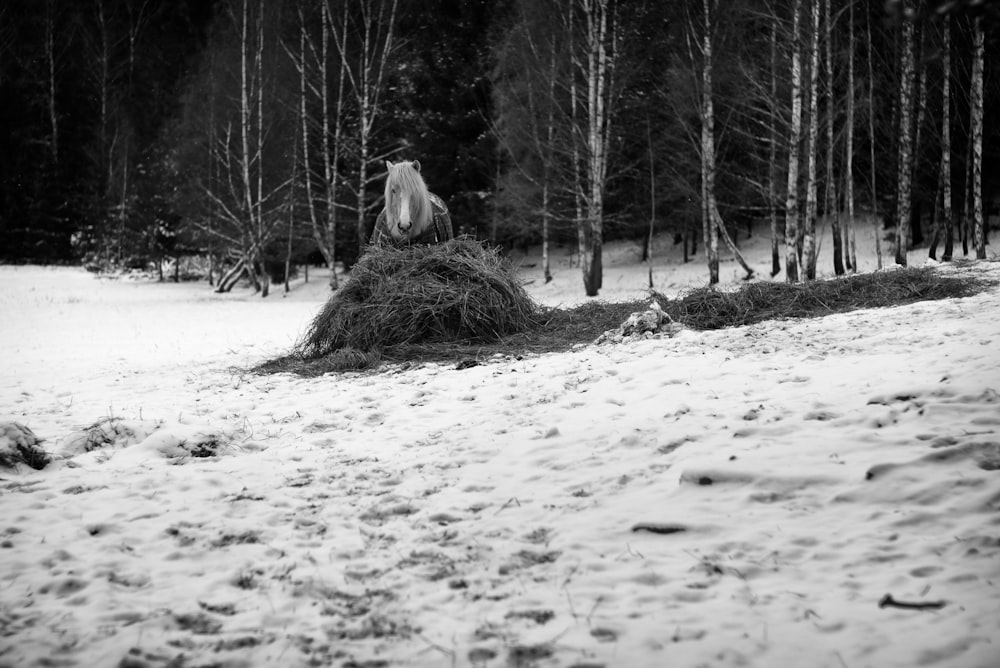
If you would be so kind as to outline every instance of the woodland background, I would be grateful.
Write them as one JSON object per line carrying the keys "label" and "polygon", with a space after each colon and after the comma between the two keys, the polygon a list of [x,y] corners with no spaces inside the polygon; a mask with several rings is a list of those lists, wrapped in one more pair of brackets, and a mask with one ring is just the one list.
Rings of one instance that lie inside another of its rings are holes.
{"label": "woodland background", "polygon": [[[898,239],[946,259],[961,253],[983,256],[1000,194],[1000,136],[997,129],[1000,4],[982,1],[721,0],[422,0],[85,0],[10,0],[0,13],[0,262],[81,263],[96,270],[158,267],[175,276],[206,272],[225,291],[244,275],[264,294],[302,263],[355,263],[380,205],[385,159],[420,159],[428,186],[447,201],[457,231],[509,247],[542,244],[547,269],[549,247],[567,246],[577,257],[587,295],[600,292],[602,241],[631,238],[646,251],[653,234],[673,234],[689,258],[706,257],[710,282],[718,280],[718,243],[770,226],[773,272],[791,281],[808,280],[819,262],[851,271],[853,230],[862,210],[884,227],[885,256],[906,263]],[[815,249],[817,224],[833,224],[833,248]]]}

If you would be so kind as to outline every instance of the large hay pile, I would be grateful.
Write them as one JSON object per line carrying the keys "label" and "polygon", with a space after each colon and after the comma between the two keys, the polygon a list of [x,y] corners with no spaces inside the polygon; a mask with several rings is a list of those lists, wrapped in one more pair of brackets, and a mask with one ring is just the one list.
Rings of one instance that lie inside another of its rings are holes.
{"label": "large hay pile", "polygon": [[331,297],[316,317],[297,347],[297,353],[305,359],[315,359],[343,351],[378,351],[409,344],[488,341],[528,329],[538,309],[521,284],[515,268],[498,251],[468,239],[457,239],[441,244],[400,248],[386,246],[372,247],[352,270],[350,280]]}

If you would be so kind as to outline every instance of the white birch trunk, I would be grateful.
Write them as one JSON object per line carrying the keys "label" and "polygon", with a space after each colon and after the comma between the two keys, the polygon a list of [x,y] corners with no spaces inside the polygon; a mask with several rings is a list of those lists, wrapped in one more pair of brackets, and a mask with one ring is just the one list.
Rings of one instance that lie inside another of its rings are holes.
{"label": "white birch trunk", "polygon": [[607,168],[608,131],[610,122],[607,96],[608,80],[613,63],[614,53],[609,54],[607,42],[609,29],[608,22],[609,0],[582,0],[587,29],[586,33],[587,63],[586,75],[587,83],[587,140],[586,144],[587,168],[587,195],[586,199],[588,232],[586,253],[590,256],[584,276],[585,291],[588,296],[596,296],[602,285],[603,199]]}
{"label": "white birch trunk", "polygon": [[983,24],[983,18],[980,16],[975,19],[974,28],[973,62],[971,86],[971,115],[972,175],[973,235],[977,259],[986,259],[984,219],[982,196],[983,130],[985,38]]}
{"label": "white birch trunk", "polygon": [[835,74],[833,63],[833,25],[831,17],[831,0],[824,0],[825,40],[825,60],[826,80],[825,97],[827,114],[826,129],[826,179],[825,202],[826,214],[831,222],[834,267],[835,275],[842,275],[844,271],[844,248],[834,168],[834,154],[836,149],[834,128],[835,124],[834,101]]}
{"label": "white birch trunk", "polygon": [[555,121],[555,98],[556,56],[555,45],[550,45],[549,96],[547,101],[546,142],[544,149],[544,155],[542,197],[542,236],[543,274],[545,283],[551,282],[552,278],[550,265],[549,242],[551,223],[551,195],[552,163],[554,159]]}
{"label": "white birch trunk", "polygon": [[819,115],[818,110],[819,39],[820,17],[819,0],[812,0],[812,21],[810,55],[809,124],[807,152],[806,212],[803,239],[803,269],[807,280],[815,280],[817,262],[815,232],[817,216],[817,164]]}
{"label": "white birch trunk", "polygon": [[899,107],[899,142],[897,175],[896,248],[895,259],[897,264],[906,266],[909,240],[909,228],[911,208],[912,148],[912,95],[914,64],[913,58],[914,26],[912,18],[908,17],[906,10],[909,4],[904,0],[904,10],[901,14],[902,18],[902,38],[900,58]]}
{"label": "white birch trunk", "polygon": [[714,107],[712,97],[712,48],[709,0],[703,0],[704,28],[702,51],[703,58],[702,81],[702,121],[701,144],[702,204],[703,225],[706,259],[709,272],[709,285],[716,285],[719,281],[718,238],[718,230],[713,214],[715,208],[714,179]]}
{"label": "white birch trunk", "polygon": [[848,263],[850,271],[855,274],[858,270],[856,252],[855,225],[855,202],[853,164],[854,154],[855,93],[854,54],[855,43],[854,38],[854,6],[852,1],[849,5],[848,53],[848,82],[847,86],[845,156],[845,198],[847,211],[846,226],[846,233],[849,259]]}
{"label": "white birch trunk", "polygon": [[770,63],[771,69],[770,92],[771,105],[769,121],[769,160],[768,183],[768,205],[770,218],[771,240],[771,262],[772,266],[770,274],[772,278],[781,272],[779,245],[779,234],[777,208],[777,144],[778,140],[777,125],[777,87],[778,79],[777,64],[778,18],[776,14],[772,17],[771,26]]}
{"label": "white birch trunk", "polygon": [[870,178],[873,224],[875,228],[875,240],[877,264],[877,269],[881,270],[883,266],[883,256],[881,242],[883,228],[879,214],[878,199],[876,187],[876,179],[875,164],[876,154],[874,122],[874,86],[873,63],[873,50],[870,17],[870,11],[866,13],[868,82],[868,116],[870,159]]}
{"label": "white birch trunk", "polygon": [[801,137],[802,109],[801,84],[800,19],[802,0],[794,0],[793,15],[791,66],[791,99],[792,113],[789,146],[786,210],[785,240],[786,248],[786,281],[790,283],[799,282],[798,231],[798,187],[799,165],[799,145]]}
{"label": "white birch trunk", "polygon": [[[581,172],[580,144],[578,128],[579,124],[579,108],[576,72],[577,68],[573,67],[570,71],[569,79],[571,123],[570,141],[571,145],[574,206],[574,223],[577,234],[577,245],[579,262],[586,286],[587,278],[590,274],[590,258],[587,252],[587,231],[583,217],[583,178]],[[566,26],[569,52],[575,61],[575,25],[573,9],[573,1],[567,3]]]}
{"label": "white birch trunk", "polygon": [[953,210],[952,195],[950,110],[951,100],[950,84],[951,80],[951,22],[950,15],[946,15],[944,19],[943,36],[943,54],[941,150],[942,211],[945,237],[942,260],[951,262],[953,251]]}
{"label": "white birch trunk", "polygon": [[[339,178],[339,161],[343,120],[344,83],[346,62],[341,58],[341,67],[338,78],[338,90],[336,106],[334,114],[334,142],[331,156],[330,137],[330,112],[328,94],[329,30],[333,28],[328,6],[325,1],[322,6],[323,26],[321,48],[321,64],[320,68],[322,107],[322,139],[326,202],[326,215],[325,236],[329,256],[327,262],[330,269],[330,288],[335,291],[338,287],[338,280],[336,271],[337,207],[337,185]],[[346,32],[346,21],[343,28]]]}
{"label": "white birch trunk", "polygon": [[[299,53],[296,65],[299,71],[299,106],[300,128],[302,145],[303,173],[307,206],[313,238],[327,263],[332,267],[331,249],[323,229],[318,220],[312,186],[312,171],[310,159],[309,120],[307,105],[307,75],[306,52],[307,33],[305,16],[300,4],[299,11],[300,28]],[[324,33],[326,28],[324,24]]]}

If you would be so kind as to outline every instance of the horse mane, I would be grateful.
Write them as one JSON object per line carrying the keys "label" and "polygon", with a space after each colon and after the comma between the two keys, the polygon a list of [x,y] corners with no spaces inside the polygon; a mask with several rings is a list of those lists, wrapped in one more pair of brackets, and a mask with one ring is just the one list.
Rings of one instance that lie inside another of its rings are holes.
{"label": "horse mane", "polygon": [[433,213],[430,200],[430,195],[425,182],[419,172],[412,162],[405,161],[389,165],[385,189],[385,207],[390,224],[395,223],[397,219],[397,209],[394,205],[392,191],[392,186],[396,185],[400,190],[405,189],[411,193],[411,215],[415,224],[422,230],[432,219]]}

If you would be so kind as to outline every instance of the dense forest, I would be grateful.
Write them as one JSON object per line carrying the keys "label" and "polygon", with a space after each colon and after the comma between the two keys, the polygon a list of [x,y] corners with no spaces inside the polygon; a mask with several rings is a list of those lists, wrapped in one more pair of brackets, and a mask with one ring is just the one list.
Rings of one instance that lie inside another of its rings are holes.
{"label": "dense forest", "polygon": [[[877,219],[887,262],[906,263],[906,248],[927,247],[930,257],[986,256],[990,218],[1000,201],[1000,133],[992,122],[1000,106],[1000,4],[977,0],[496,0],[170,0],[9,0],[0,9],[0,262],[83,263],[94,269],[179,266],[181,258],[202,257],[223,290],[243,275],[263,294],[296,263],[355,263],[380,208],[385,160],[420,159],[425,180],[450,208],[455,231],[509,247],[542,244],[548,274],[548,250],[558,244],[574,250],[587,295],[600,293],[603,241],[628,238],[647,251],[653,234],[672,233],[690,258],[705,258],[710,282],[718,281],[719,240],[739,258],[738,238],[754,225],[772,236],[772,271],[792,282],[813,279],[819,262],[841,273],[852,271],[856,221]],[[817,226],[832,225],[833,247],[817,252]]]}

